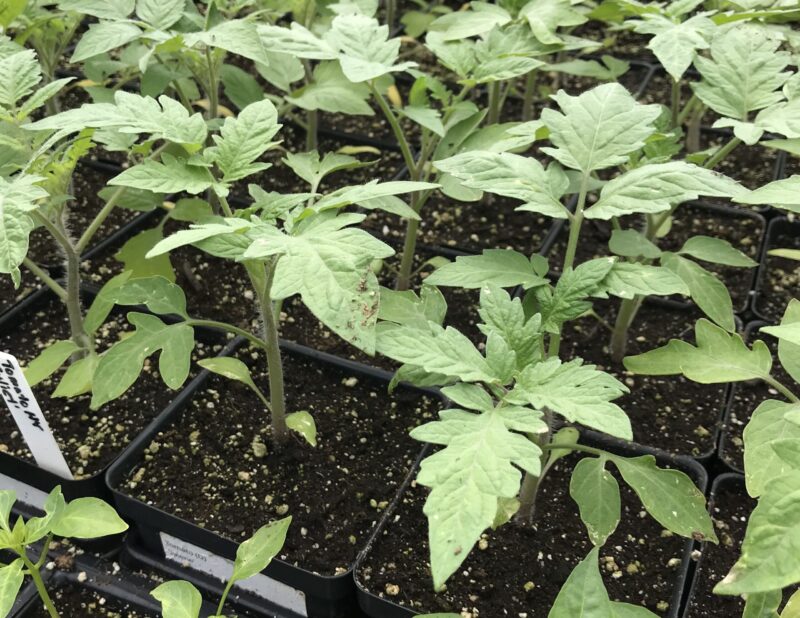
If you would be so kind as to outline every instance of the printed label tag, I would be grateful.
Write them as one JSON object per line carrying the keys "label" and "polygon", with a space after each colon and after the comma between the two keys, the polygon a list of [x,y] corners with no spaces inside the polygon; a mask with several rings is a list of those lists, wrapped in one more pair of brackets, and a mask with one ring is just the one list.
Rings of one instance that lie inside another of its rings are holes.
{"label": "printed label tag", "polygon": [[0,473],[0,489],[9,490],[14,490],[17,495],[17,500],[29,506],[32,506],[40,510],[44,510],[44,504],[47,498],[47,494],[40,490],[10,477]]}
{"label": "printed label tag", "polygon": [[[205,573],[222,581],[227,581],[232,572],[233,562],[187,542],[162,532],[160,535],[166,558],[182,565],[187,565],[196,570]],[[245,590],[293,612],[302,617],[308,618],[305,599],[305,593],[283,583],[262,574],[258,574],[234,585],[234,589]]]}
{"label": "printed label tag", "polygon": [[74,478],[55,440],[16,358],[10,354],[0,351],[0,394],[5,401],[38,466],[63,478],[71,480]]}

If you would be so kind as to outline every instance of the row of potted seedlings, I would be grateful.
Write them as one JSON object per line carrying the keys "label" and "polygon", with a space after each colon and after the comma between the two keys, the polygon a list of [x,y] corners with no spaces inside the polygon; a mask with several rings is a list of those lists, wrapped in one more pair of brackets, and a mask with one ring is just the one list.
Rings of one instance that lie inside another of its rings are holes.
{"label": "row of potted seedlings", "polygon": [[[243,546],[259,552],[253,576],[277,556],[242,602],[245,613],[288,616],[528,615],[581,616],[724,615],[781,607],[797,568],[771,569],[764,557],[782,549],[781,564],[794,565],[790,548],[764,532],[779,524],[784,538],[793,532],[789,497],[795,481],[793,404],[796,400],[796,224],[777,213],[798,209],[796,165],[798,86],[790,9],[753,10],[688,2],[641,6],[633,3],[498,6],[475,2],[463,10],[409,11],[360,3],[302,4],[291,11],[245,2],[102,3],[66,0],[54,6],[21,6],[0,15],[16,40],[2,38],[2,217],[4,396],[11,412],[0,428],[0,482],[26,504],[44,508],[49,490],[60,485],[69,503],[53,498],[30,536],[6,518],[0,537],[11,550],[45,539],[47,516],[56,535],[75,536],[64,509],[102,497],[133,527],[125,552],[150,569],[192,580],[211,598]],[[293,516],[283,547],[272,538],[240,546],[268,521]],[[11,602],[22,577],[45,564],[15,561],[1,571]],[[765,319],[781,368],[750,323],[746,346],[736,333],[753,317]],[[734,563],[755,498],[759,498],[740,562],[712,596],[711,589]],[[746,476],[717,478],[709,512],[704,495],[722,461]],[[375,16],[400,21],[415,38],[394,38]],[[640,54],[643,40],[658,62],[614,58]]]}

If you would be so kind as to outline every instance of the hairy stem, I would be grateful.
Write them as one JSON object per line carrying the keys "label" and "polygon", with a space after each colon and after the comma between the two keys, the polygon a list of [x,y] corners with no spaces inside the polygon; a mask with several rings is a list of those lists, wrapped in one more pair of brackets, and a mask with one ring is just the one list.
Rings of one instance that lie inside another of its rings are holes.
{"label": "hairy stem", "polygon": [[217,615],[222,616],[222,611],[228,595],[234,583],[232,579],[227,582],[227,583],[225,588],[221,596],[216,612]]}
{"label": "hairy stem", "polygon": [[389,26],[390,30],[394,28],[395,24],[396,14],[396,0],[386,0],[385,7],[386,5],[386,22]]}
{"label": "hairy stem", "polygon": [[493,81],[489,87],[489,105],[486,119],[487,125],[492,125],[498,122],[501,109],[502,90],[501,88],[502,82],[498,81]]}
{"label": "hairy stem", "polygon": [[619,311],[617,315],[611,339],[611,353],[612,359],[616,362],[621,362],[627,351],[628,332],[645,298],[641,296],[636,296],[631,299],[625,299],[621,302]]}
{"label": "hairy stem", "polygon": [[794,403],[800,403],[800,399],[788,388],[779,381],[771,376],[763,378],[765,382],[776,390],[790,401]]}
{"label": "hairy stem", "polygon": [[522,121],[530,121],[533,117],[533,111],[537,77],[535,69],[527,74],[525,84],[522,117]]}
{"label": "hairy stem", "polygon": [[680,83],[678,80],[672,80],[671,87],[671,128],[676,128],[679,124],[681,92]]}
{"label": "hairy stem", "polygon": [[31,562],[24,553],[24,548],[20,554],[23,562],[45,607],[51,618],[61,618],[55,607],[43,581],[39,569],[36,565]]}
{"label": "hairy stem", "polygon": [[407,226],[399,269],[395,285],[395,289],[399,291],[404,291],[409,289],[411,279],[419,225],[419,220],[415,219],[408,219]]}
{"label": "hairy stem", "polygon": [[222,330],[245,338],[253,344],[261,348],[266,348],[268,343],[247,331],[227,323],[214,320],[196,319],[190,319],[185,321],[185,325],[212,328]]}
{"label": "hairy stem", "polygon": [[214,120],[218,115],[219,80],[216,71],[216,67],[210,48],[206,47],[205,54],[207,66],[209,90],[207,94],[209,102],[208,118]]}
{"label": "hairy stem", "polygon": [[29,258],[25,257],[23,261],[24,266],[34,274],[39,280],[56,294],[62,302],[66,302],[67,296],[67,292],[60,284],[50,277],[48,273]]}
{"label": "hairy stem", "polygon": [[[377,90],[372,82],[369,82],[369,86],[374,97],[391,128],[394,135],[399,144],[404,161],[409,171],[409,175],[413,175],[416,165],[410,146],[396,116],[383,95]],[[417,178],[412,177],[411,180],[417,180]]]}
{"label": "hairy stem", "polygon": [[686,151],[689,153],[699,152],[701,148],[700,141],[700,126],[704,108],[701,105],[699,108],[695,109],[688,122],[686,134]]}
{"label": "hairy stem", "polygon": [[713,169],[723,160],[742,142],[739,138],[733,137],[709,159],[705,162],[704,167],[708,169]]}
{"label": "hairy stem", "polygon": [[276,443],[286,442],[289,432],[286,422],[286,412],[283,369],[279,340],[277,320],[270,293],[278,258],[274,258],[266,267],[267,279],[263,292],[259,296],[259,302],[264,330],[264,338],[267,344],[266,351],[270,392],[270,401],[273,436]]}

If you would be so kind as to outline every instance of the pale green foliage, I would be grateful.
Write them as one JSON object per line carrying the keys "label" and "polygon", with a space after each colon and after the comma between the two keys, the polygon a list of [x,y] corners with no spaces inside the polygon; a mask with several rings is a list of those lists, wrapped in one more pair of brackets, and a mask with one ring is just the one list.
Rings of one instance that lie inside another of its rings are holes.
{"label": "pale green foliage", "polygon": [[198,618],[202,604],[202,596],[193,584],[185,581],[174,580],[162,583],[150,592],[152,596],[161,603],[162,618]]}
{"label": "pale green foliage", "polygon": [[38,176],[19,174],[8,180],[0,177],[0,273],[10,274],[15,286],[19,286],[20,280],[19,266],[28,253],[29,234],[35,226],[29,213],[38,209],[41,201],[48,197],[47,191],[37,185],[44,179]]}
{"label": "pale green foliage", "polygon": [[748,204],[768,204],[795,213],[800,214],[800,176],[796,175],[785,179],[772,182],[765,185],[735,199],[738,202]]}
{"label": "pale green foliage", "polygon": [[774,400],[766,400],[757,407],[744,431],[745,454],[744,459],[748,493],[755,498],[763,495],[769,482],[777,477],[793,471],[800,470],[800,457],[797,450],[800,445],[800,426],[796,421],[800,406],[795,403],[790,403]]}
{"label": "pale green foliage", "polygon": [[697,56],[699,50],[707,49],[716,29],[714,22],[705,14],[696,15],[684,21],[660,14],[642,14],[641,20],[630,20],[636,33],[653,35],[647,45],[672,78],[676,81],[680,80]]}
{"label": "pale green foliage", "polygon": [[606,460],[602,458],[593,458],[587,457],[578,462],[574,469],[570,483],[570,494],[579,506],[581,519],[586,526],[590,538],[595,545],[602,546],[614,531],[621,518],[621,501],[618,483],[612,474],[605,469]]}

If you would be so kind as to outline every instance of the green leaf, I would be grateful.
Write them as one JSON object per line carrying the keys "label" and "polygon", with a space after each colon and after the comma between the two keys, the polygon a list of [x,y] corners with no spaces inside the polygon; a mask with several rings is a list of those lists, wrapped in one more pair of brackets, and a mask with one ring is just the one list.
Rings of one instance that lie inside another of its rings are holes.
{"label": "green leaf", "polygon": [[800,591],[796,591],[788,600],[779,618],[800,618]]}
{"label": "green leaf", "polygon": [[[785,338],[779,338],[778,347],[778,357],[785,371],[800,385],[800,346]],[[781,326],[793,326],[800,323],[800,301],[797,299],[792,299],[787,306],[781,322]]]}
{"label": "green leaf", "polygon": [[530,259],[515,251],[498,249],[486,249],[481,255],[456,257],[455,261],[446,264],[436,269],[425,281],[429,285],[461,287],[471,289],[479,288],[489,283],[502,287],[512,287],[521,285],[527,289],[547,284],[547,280],[538,275]]}
{"label": "green leaf", "polygon": [[621,517],[621,506],[619,489],[617,481],[605,468],[605,458],[586,457],[579,461],[573,471],[570,483],[570,495],[579,506],[580,514],[582,520],[586,526],[591,541],[598,547],[604,544],[617,527]]}
{"label": "green leaf", "polygon": [[72,398],[87,393],[91,390],[93,378],[95,372],[98,365],[99,359],[96,355],[89,355],[71,363],[51,397],[59,397]]}
{"label": "green leaf", "polygon": [[254,76],[234,65],[226,64],[221,67],[220,75],[225,95],[237,108],[242,109],[251,104],[261,101],[264,97],[264,91]]}
{"label": "green leaf", "polygon": [[76,538],[91,539],[121,533],[128,529],[128,525],[120,518],[112,507],[102,500],[96,498],[89,497],[85,498],[79,498],[68,503],[64,509],[62,514],[54,524],[52,530],[54,534],[68,538]]}
{"label": "green leaf", "polygon": [[183,35],[184,41],[187,46],[194,46],[199,43],[208,47],[223,49],[229,52],[249,59],[256,63],[269,64],[268,47],[255,21],[239,19],[227,19],[220,22],[208,30]]}
{"label": "green leaf", "polygon": [[70,59],[71,63],[77,63],[106,52],[123,46],[141,37],[143,33],[134,23],[119,21],[105,21],[91,24],[78,43]]}
{"label": "green leaf", "polygon": [[590,77],[602,81],[614,81],[629,70],[630,64],[626,61],[618,60],[610,56],[604,55],[602,64],[595,60],[585,60],[577,59],[547,65],[548,71],[555,71],[572,75]]}
{"label": "green leaf", "polygon": [[790,62],[790,54],[779,50],[782,40],[766,28],[753,24],[744,24],[728,29],[713,39],[710,49],[711,58],[697,57],[695,64],[703,79],[691,85],[694,92],[702,102],[721,115],[740,120],[746,120],[749,113],[782,101],[783,95],[779,90],[791,74],[785,70]]}
{"label": "green leaf", "polygon": [[643,607],[632,605],[627,603],[612,601],[611,603],[613,614],[613,618],[658,618],[656,614]]}
{"label": "green leaf", "polygon": [[681,374],[698,383],[709,384],[743,381],[768,377],[772,366],[772,357],[765,343],[759,340],[754,342],[750,351],[738,334],[728,332],[705,319],[699,319],[695,325],[696,347],[684,341],[673,339],[667,345],[636,356],[627,357],[624,361],[625,367],[630,371],[644,375],[664,375]]}
{"label": "green leaf", "polygon": [[439,589],[466,558],[471,547],[479,540],[482,533],[493,524],[498,508],[498,500],[514,498],[519,490],[521,475],[518,466],[534,475],[539,475],[541,450],[529,438],[509,431],[501,415],[494,411],[481,414],[468,413],[462,410],[440,411],[441,420],[422,425],[410,433],[414,439],[445,445],[443,449],[428,457],[422,463],[416,481],[432,488],[423,509],[428,519],[432,575],[435,588]]}
{"label": "green leaf", "polygon": [[189,374],[191,355],[194,345],[194,332],[192,327],[182,324],[167,325],[155,316],[133,312],[128,314],[128,319],[136,328],[135,333],[123,340],[118,342],[101,357],[93,382],[92,409],[97,409],[104,404],[120,396],[135,382],[142,370],[144,359],[156,352],[161,352],[159,360],[159,372],[166,385],[173,390],[179,388],[185,381]]}
{"label": "green leaf", "polygon": [[747,595],[745,608],[741,618],[778,618],[777,610],[782,601],[782,590],[775,590]]}
{"label": "green leaf", "polygon": [[162,604],[162,618],[199,618],[202,602],[202,597],[199,591],[191,583],[184,581],[166,581],[151,591],[151,595]]}
{"label": "green leaf", "polygon": [[631,424],[624,411],[612,401],[627,393],[628,389],[611,375],[597,369],[595,365],[585,364],[578,358],[563,364],[558,358],[550,358],[543,362],[526,367],[519,375],[515,387],[505,398],[511,403],[529,405],[538,410],[548,409],[559,414],[571,422],[578,423],[623,439],[632,440]]}
{"label": "green leaf", "polygon": [[664,252],[661,261],[662,266],[672,272],[685,282],[689,289],[691,298],[706,315],[715,322],[730,332],[735,331],[735,322],[733,312],[732,300],[725,284],[714,275],[697,264],[679,255]]}
{"label": "green leaf", "polygon": [[659,524],[676,534],[697,540],[707,540],[716,543],[717,539],[711,518],[707,511],[705,497],[686,474],[677,470],[659,468],[654,457],[650,455],[628,458],[609,454],[609,459],[617,466],[624,480],[636,493],[646,510]]}
{"label": "green leaf", "polygon": [[527,20],[531,30],[538,40],[545,44],[560,44],[562,40],[558,33],[558,29],[583,24],[588,20],[585,14],[575,8],[570,0],[529,0],[520,11],[519,17]]}
{"label": "green leaf", "polygon": [[0,25],[3,29],[5,31],[11,23],[13,21],[23,12],[27,4],[27,0],[5,0],[0,6]]}
{"label": "green leaf", "polygon": [[136,15],[143,21],[154,28],[160,30],[167,30],[172,26],[182,17],[185,4],[184,0],[137,0],[136,5]]}
{"label": "green leaf", "polygon": [[609,249],[615,254],[620,256],[634,258],[643,257],[649,259],[654,259],[659,258],[661,254],[661,250],[641,233],[630,229],[624,230],[614,229],[609,244]]}
{"label": "green leaf", "polygon": [[751,419],[744,430],[744,449],[745,477],[748,493],[754,497],[763,495],[768,484],[772,479],[794,471],[800,471],[800,426],[790,420],[790,415],[800,410],[800,406],[776,400],[768,400],[761,403],[753,413]]}
{"label": "green leaf", "polygon": [[223,181],[229,183],[240,179],[267,168],[266,163],[256,163],[257,159],[267,150],[277,144],[270,141],[281,127],[277,120],[277,110],[269,100],[262,100],[248,106],[235,118],[226,118],[219,135],[212,135],[216,146],[207,148],[204,154],[208,160],[215,163],[223,175]]}
{"label": "green leaf", "polygon": [[292,22],[288,28],[264,24],[259,24],[258,29],[262,42],[269,51],[290,55],[298,58],[318,60],[331,60],[337,58],[337,50],[334,45],[318,37],[299,23]]}
{"label": "green leaf", "polygon": [[359,14],[337,15],[331,25],[331,29],[325,34],[325,40],[339,51],[338,58],[344,75],[353,83],[366,82],[395,71],[402,71],[416,64],[411,62],[396,63],[399,56],[400,38],[389,39],[389,26],[380,25],[376,19]]}
{"label": "green leaf", "polygon": [[234,357],[216,357],[214,358],[209,358],[198,361],[199,366],[221,376],[241,382],[247,385],[255,391],[259,390],[252,379],[250,371],[246,364]]}
{"label": "green leaf", "polygon": [[35,184],[44,179],[37,176],[23,175],[14,176],[10,182],[4,178],[0,178],[0,203],[2,207],[0,211],[0,273],[10,274],[15,287],[19,287],[20,279],[19,266],[27,255],[29,242],[29,235],[35,226],[31,217],[27,214],[39,208],[39,201],[48,197],[47,191]]}
{"label": "green leaf", "polygon": [[21,559],[17,559],[9,564],[0,568],[0,617],[4,617],[8,616],[21,589],[24,577],[23,572],[23,564]]}
{"label": "green leaf", "polygon": [[506,10],[499,6],[483,2],[470,2],[471,11],[459,11],[445,14],[439,17],[429,25],[428,31],[444,33],[444,41],[456,41],[488,33],[496,26],[503,25],[511,21],[512,17]]}
{"label": "green leaf", "polygon": [[648,41],[648,46],[664,68],[675,81],[680,81],[686,71],[695,59],[699,50],[707,49],[716,29],[715,24],[704,14],[694,16],[684,21],[674,21],[661,14],[644,14],[641,20],[632,20],[633,28],[636,33],[655,35]]}
{"label": "green leaf", "polygon": [[439,111],[434,109],[425,107],[408,105],[398,112],[422,127],[427,129],[437,135],[443,137],[445,133],[445,129],[441,119],[441,115]]}
{"label": "green leaf", "polygon": [[761,593],[783,588],[800,581],[800,563],[796,559],[800,546],[800,472],[796,471],[773,478],[768,482],[758,504],[750,516],[739,559],[728,574],[714,589],[715,594],[737,595]]}
{"label": "green leaf", "polygon": [[624,87],[616,83],[609,83],[600,85],[578,96],[571,96],[561,90],[554,97],[562,112],[549,109],[542,110],[542,119],[550,131],[550,140],[557,148],[542,148],[542,151],[552,156],[565,166],[587,173],[625,163],[629,154],[644,146],[646,138],[655,132],[654,122],[661,113],[660,105],[644,105],[637,103]]}
{"label": "green leaf", "polygon": [[601,289],[602,282],[615,263],[614,258],[600,258],[583,263],[574,269],[568,269],[559,279],[552,294],[547,287],[535,288],[545,329],[552,333],[559,333],[563,323],[576,318],[591,309],[592,303],[586,299]]}
{"label": "green leaf", "polygon": [[[439,186],[433,183],[410,181],[395,181],[381,182],[374,180],[363,185],[351,186],[346,186],[331,192],[323,197],[314,204],[314,209],[319,211],[342,208],[351,204],[364,205],[368,207],[378,200],[400,194],[436,189]],[[417,214],[409,208],[412,218],[419,218]]]}
{"label": "green leaf", "polygon": [[[541,317],[538,313],[527,319],[520,297],[512,299],[506,291],[494,284],[488,284],[481,289],[479,314],[482,320],[479,329],[490,338],[493,334],[501,338],[516,359],[516,368],[521,369],[541,359],[544,332],[542,328]],[[489,357],[487,341],[487,359]]]}
{"label": "green leaf", "polygon": [[356,84],[346,78],[338,62],[322,62],[314,68],[312,79],[308,84],[291,93],[285,100],[304,109],[361,116],[373,116],[375,113],[368,102],[370,96],[369,87],[365,84]]}
{"label": "green leaf", "polygon": [[487,83],[510,80],[525,75],[538,68],[544,66],[544,62],[532,56],[542,53],[541,46],[528,29],[521,25],[513,25],[506,28],[492,30],[487,37],[474,43],[474,53],[476,65],[471,70],[471,79],[478,83]]}
{"label": "green leaf", "polygon": [[444,160],[435,161],[434,165],[441,171],[446,172],[461,180],[466,187],[521,200],[525,203],[517,209],[543,214],[552,218],[567,219],[569,212],[560,200],[567,190],[569,184],[567,178],[559,168],[552,166],[546,170],[536,159],[509,153],[498,153],[486,151],[472,151],[456,155]]}
{"label": "green leaf", "polygon": [[116,304],[132,306],[145,305],[151,312],[159,314],[174,314],[189,320],[186,308],[186,300],[184,292],[179,286],[160,276],[144,278],[131,278],[119,285],[109,290],[109,299]]}
{"label": "green leaf", "polygon": [[759,264],[748,256],[733,247],[728,241],[718,238],[700,235],[689,238],[678,252],[680,254],[689,255],[697,259],[714,263],[737,267],[752,268]]}
{"label": "green leaf", "polygon": [[719,197],[734,197],[747,192],[738,183],[719,173],[681,161],[673,161],[666,163],[658,163],[641,166],[616,177],[604,185],[601,191],[599,200],[585,211],[586,218],[607,220],[619,216],[638,213],[655,213],[667,210],[674,206],[687,201],[697,199],[700,195]]}
{"label": "green leaf", "polygon": [[[797,346],[800,346],[800,323],[794,322],[773,326],[761,327],[761,332],[767,333],[776,337],[781,341]],[[793,302],[798,302],[795,298]]]}
{"label": "green leaf", "polygon": [[25,543],[28,545],[35,543],[43,538],[50,533],[52,527],[60,518],[63,514],[66,508],[66,502],[61,492],[60,486],[56,486],[49,494],[44,504],[45,515],[42,517],[33,517],[28,520],[25,526]]}
{"label": "green leaf", "polygon": [[42,74],[34,50],[22,50],[4,57],[0,62],[0,107],[7,109],[13,108],[18,101],[31,94],[42,79]]}
{"label": "green leaf", "polygon": [[417,327],[427,328],[428,321],[441,325],[446,315],[447,305],[443,296],[437,288],[425,285],[421,288],[419,296],[412,290],[398,291],[386,288],[381,288],[381,303],[379,313],[379,319]]}
{"label": "green leaf", "polygon": [[31,388],[49,377],[58,370],[73,353],[78,350],[78,346],[71,340],[61,340],[55,342],[47,347],[33,360],[24,368],[24,375]]}
{"label": "green leaf", "polygon": [[799,214],[800,214],[800,176],[796,175],[785,179],[772,182],[734,199],[737,202],[747,204],[770,205]]}
{"label": "green leaf", "polygon": [[[269,64],[257,63],[256,68],[259,74],[268,82],[287,94],[290,91],[293,83],[303,79],[305,73],[302,61],[298,58],[288,54],[271,51],[265,52],[269,60]],[[256,83],[257,86],[262,97],[261,87]],[[252,79],[249,74],[245,74]]]}
{"label": "green leaf", "polygon": [[595,546],[583,561],[576,566],[562,587],[549,613],[547,618],[590,618],[613,617],[613,609],[598,568],[599,548]]}
{"label": "green leaf", "polygon": [[164,152],[161,157],[161,162],[147,160],[123,171],[107,183],[113,186],[123,186],[165,193],[187,192],[196,195],[210,188],[214,183],[214,179],[207,168],[190,165],[184,160],[178,159]]}
{"label": "green leaf", "polygon": [[280,551],[283,546],[292,518],[290,516],[261,527],[256,531],[252,537],[240,544],[237,550],[233,573],[231,580],[240,581],[251,577],[263,571]]}
{"label": "green leaf", "polygon": [[301,435],[310,445],[315,447],[317,444],[317,431],[315,422],[311,414],[306,411],[300,411],[291,413],[286,416],[286,423],[289,429]]}
{"label": "green leaf", "polygon": [[308,183],[311,187],[312,191],[316,191],[321,181],[330,174],[339,171],[355,169],[371,165],[371,162],[363,162],[355,157],[334,152],[327,152],[321,159],[318,151],[313,151],[305,153],[297,153],[287,152],[283,161],[291,168],[293,172]]}
{"label": "green leaf", "polygon": [[11,509],[16,501],[16,492],[13,490],[0,490],[0,530],[10,531],[9,517],[11,512]]}
{"label": "green leaf", "polygon": [[192,225],[189,229],[179,230],[156,244],[146,255],[147,259],[165,254],[181,246],[196,244],[208,239],[218,236],[243,233],[252,227],[249,222],[237,218],[227,219],[217,218],[216,222]]}
{"label": "green leaf", "polygon": [[289,236],[268,225],[261,225],[251,231],[253,242],[242,257],[246,259],[257,259],[279,254],[271,293],[274,299],[283,299],[299,293],[304,303],[319,320],[344,339],[370,355],[375,349],[375,332],[379,303],[379,284],[371,266],[374,260],[392,256],[393,249],[368,233],[352,226],[363,221],[364,215],[348,214],[338,215],[333,211],[327,211],[307,218],[294,231],[294,236]]}
{"label": "green leaf", "polygon": [[657,295],[662,296],[674,294],[689,295],[689,289],[683,280],[666,268],[631,262],[616,262],[602,282],[603,290],[612,295],[627,299],[631,299],[637,296]]}
{"label": "green leaf", "polygon": [[65,85],[75,80],[74,76],[53,81],[39,88],[27,99],[23,103],[19,108],[19,115],[24,118],[30,117],[31,113],[39,108],[61,91]]}
{"label": "green leaf", "polygon": [[148,134],[151,140],[160,139],[185,145],[189,150],[198,150],[205,141],[207,133],[204,118],[198,113],[190,114],[182,104],[166,96],[162,96],[157,100],[120,90],[115,93],[114,103],[99,103],[85,104],[78,108],[71,109],[23,126],[30,130],[61,130],[71,133],[77,133],[87,128],[112,129],[124,134]]}
{"label": "green leaf", "polygon": [[123,271],[129,271],[131,278],[145,278],[157,276],[162,277],[174,283],[177,278],[168,255],[164,254],[150,258],[146,257],[147,253],[163,240],[163,229],[160,225],[139,233],[128,240],[113,257],[123,265]]}
{"label": "green leaf", "polygon": [[452,327],[445,328],[430,322],[426,328],[411,327],[383,322],[379,324],[377,332],[376,351],[399,362],[420,367],[429,373],[440,374],[459,378],[463,381],[493,383],[497,378],[484,358],[467,337]]}

